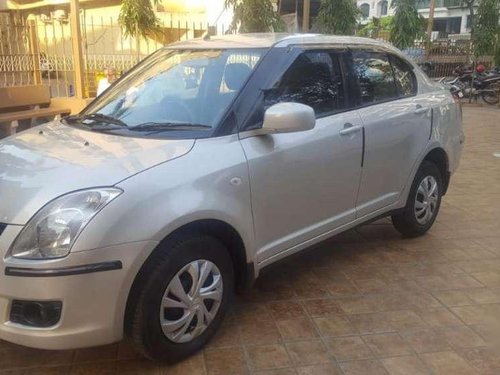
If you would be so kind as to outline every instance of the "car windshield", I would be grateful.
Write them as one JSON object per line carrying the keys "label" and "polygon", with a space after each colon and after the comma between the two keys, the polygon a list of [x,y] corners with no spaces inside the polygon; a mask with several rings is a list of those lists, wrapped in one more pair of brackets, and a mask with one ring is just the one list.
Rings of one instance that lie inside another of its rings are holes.
{"label": "car windshield", "polygon": [[156,131],[181,130],[188,130],[192,127],[198,130],[210,130],[217,125],[233,100],[241,89],[265,51],[261,49],[178,50],[164,49],[154,54],[144,61],[93,102],[87,109],[72,119],[80,124],[96,130]]}

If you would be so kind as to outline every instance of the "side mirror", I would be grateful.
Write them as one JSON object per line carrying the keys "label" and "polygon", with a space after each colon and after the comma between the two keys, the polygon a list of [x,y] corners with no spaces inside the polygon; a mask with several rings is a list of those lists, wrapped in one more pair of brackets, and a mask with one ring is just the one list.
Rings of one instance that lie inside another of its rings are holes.
{"label": "side mirror", "polygon": [[262,129],[264,133],[268,134],[281,133],[287,133],[304,131],[313,129],[315,125],[316,121],[314,109],[306,105],[298,103],[279,103],[272,106],[265,112],[263,125]]}

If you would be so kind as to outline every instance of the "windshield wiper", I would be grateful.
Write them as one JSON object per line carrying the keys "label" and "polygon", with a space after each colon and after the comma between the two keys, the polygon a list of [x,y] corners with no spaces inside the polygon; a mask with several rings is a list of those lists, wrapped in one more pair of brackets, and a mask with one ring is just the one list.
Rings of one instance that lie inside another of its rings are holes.
{"label": "windshield wiper", "polygon": [[[66,118],[66,121],[77,121],[87,126],[94,128],[98,123],[102,123],[116,125],[121,128],[125,128],[129,126],[122,121],[112,116],[106,115],[100,113],[96,113],[92,114],[80,116],[70,116]],[[109,128],[103,128],[107,130]]]}
{"label": "windshield wiper", "polygon": [[211,129],[212,127],[208,125],[188,123],[176,122],[146,122],[148,123],[141,124],[133,127],[129,127],[129,130],[134,131],[152,131],[156,132],[167,131],[181,131],[200,130]]}

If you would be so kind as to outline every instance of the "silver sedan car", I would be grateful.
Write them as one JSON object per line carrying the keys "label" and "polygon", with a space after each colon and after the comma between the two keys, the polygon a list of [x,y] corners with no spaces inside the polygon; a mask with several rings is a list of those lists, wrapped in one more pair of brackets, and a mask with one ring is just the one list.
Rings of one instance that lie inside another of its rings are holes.
{"label": "silver sedan car", "polygon": [[111,343],[130,336],[144,356],[173,363],[200,349],[214,335],[228,309],[232,294],[251,285],[265,267],[316,243],[376,218],[391,216],[395,227],[405,236],[422,236],[434,223],[451,176],[458,166],[464,140],[460,106],[446,89],[428,79],[417,66],[388,44],[361,38],[312,35],[253,34],[202,39],[170,45],[142,61],[79,114],[34,128],[0,142],[0,248],[3,254],[0,281],[0,339],[42,349],[70,349]]}

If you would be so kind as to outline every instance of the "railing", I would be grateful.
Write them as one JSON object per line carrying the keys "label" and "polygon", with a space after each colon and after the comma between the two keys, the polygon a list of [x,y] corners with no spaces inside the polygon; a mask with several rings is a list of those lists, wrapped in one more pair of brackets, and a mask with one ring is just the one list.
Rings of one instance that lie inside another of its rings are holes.
{"label": "railing", "polygon": [[[39,84],[50,85],[52,97],[74,95],[74,72],[71,39],[71,29],[69,23],[57,20],[45,21],[40,18],[28,21],[22,18],[4,17],[0,13],[0,87]],[[208,29],[208,24],[181,22],[166,22],[160,24],[160,32],[153,37],[145,39],[125,37],[116,19],[87,17],[82,19],[82,45],[85,69],[85,88],[86,96],[91,97],[95,95],[97,83],[106,67],[114,67],[119,74],[128,70],[144,58],[165,45],[174,42],[203,36]],[[225,34],[224,25],[210,28],[211,33]]]}

